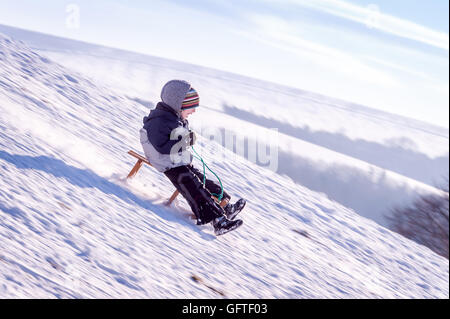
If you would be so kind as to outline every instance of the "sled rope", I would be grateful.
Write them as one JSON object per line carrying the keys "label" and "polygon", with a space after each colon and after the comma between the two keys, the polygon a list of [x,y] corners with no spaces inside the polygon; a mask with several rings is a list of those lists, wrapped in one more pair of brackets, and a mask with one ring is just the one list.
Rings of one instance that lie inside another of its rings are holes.
{"label": "sled rope", "polygon": [[191,147],[195,154],[194,157],[201,161],[203,165],[203,185],[205,188],[206,174],[206,169],[207,167],[209,171],[215,175],[219,182],[221,187],[221,193],[219,194],[211,193],[211,195],[213,195],[217,197],[219,202],[222,200],[223,194],[223,186],[220,179],[216,173],[208,167],[208,166],[204,161],[202,157],[196,152],[193,146]]}

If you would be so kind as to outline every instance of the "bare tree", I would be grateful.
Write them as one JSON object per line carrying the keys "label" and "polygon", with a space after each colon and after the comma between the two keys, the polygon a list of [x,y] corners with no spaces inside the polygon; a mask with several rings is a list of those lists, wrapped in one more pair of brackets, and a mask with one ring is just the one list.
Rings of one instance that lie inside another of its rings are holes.
{"label": "bare tree", "polygon": [[428,247],[435,252],[449,259],[449,187],[448,178],[446,178],[445,183],[439,187],[442,192],[438,194],[423,195],[414,201],[411,206],[399,208],[394,208],[391,215],[387,217],[391,224],[391,229],[399,233],[408,238]]}

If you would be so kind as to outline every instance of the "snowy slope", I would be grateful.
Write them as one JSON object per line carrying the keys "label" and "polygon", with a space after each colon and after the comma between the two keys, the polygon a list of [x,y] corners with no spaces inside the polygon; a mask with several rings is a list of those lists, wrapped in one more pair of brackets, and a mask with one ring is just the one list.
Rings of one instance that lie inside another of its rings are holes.
{"label": "snowy slope", "polygon": [[[384,226],[388,226],[386,216],[393,207],[410,204],[418,194],[436,192],[435,185],[442,182],[443,177],[448,176],[449,150],[449,130],[425,123],[312,93],[225,72],[165,59],[56,37],[0,25],[0,32],[4,32],[25,41],[40,53],[63,65],[108,85],[131,99],[151,108],[159,98],[160,89],[165,82],[174,78],[181,78],[190,81],[200,93],[202,110],[189,120],[198,133],[210,138],[210,132],[217,132],[215,140],[224,145],[224,132],[252,139],[257,131],[263,136],[272,134],[271,128],[278,128],[277,172],[312,190],[326,194],[329,198]],[[260,146],[265,142],[259,138]]]}
{"label": "snowy slope", "polygon": [[249,202],[242,216],[244,224],[239,230],[217,238],[213,236],[210,225],[199,227],[186,217],[187,204],[180,198],[173,209],[160,205],[174,191],[163,175],[150,168],[143,168],[134,180],[127,183],[122,180],[135,162],[126,153],[130,148],[141,152],[137,135],[143,117],[149,109],[124,95],[65,68],[32,51],[25,45],[0,34],[0,266],[0,298],[21,297],[63,298],[82,297],[218,298],[449,298],[449,262],[427,249],[388,230],[329,199],[267,169],[262,168],[225,150],[219,162],[202,138],[197,148],[218,174],[223,177],[226,188],[234,198],[243,193]]}

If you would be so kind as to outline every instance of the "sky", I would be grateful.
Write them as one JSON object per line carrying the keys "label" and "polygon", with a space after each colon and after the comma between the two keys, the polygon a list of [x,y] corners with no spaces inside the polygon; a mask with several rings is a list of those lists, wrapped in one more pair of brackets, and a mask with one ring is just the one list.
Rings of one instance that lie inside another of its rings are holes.
{"label": "sky", "polygon": [[445,0],[383,0],[375,1],[353,0],[153,0],[96,0],[60,1],[0,0],[0,24],[3,24],[176,60],[240,74],[326,95],[339,98],[385,111],[410,117],[448,128],[449,120],[449,2]]}

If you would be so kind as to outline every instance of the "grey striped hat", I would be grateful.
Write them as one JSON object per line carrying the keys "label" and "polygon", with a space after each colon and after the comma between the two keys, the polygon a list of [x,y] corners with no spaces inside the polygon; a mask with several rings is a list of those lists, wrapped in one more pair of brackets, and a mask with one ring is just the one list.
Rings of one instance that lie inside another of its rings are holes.
{"label": "grey striped hat", "polygon": [[183,101],[184,101],[188,93],[192,86],[187,82],[183,80],[171,80],[164,85],[161,92],[161,97],[162,101],[173,109],[177,113],[181,111]]}

